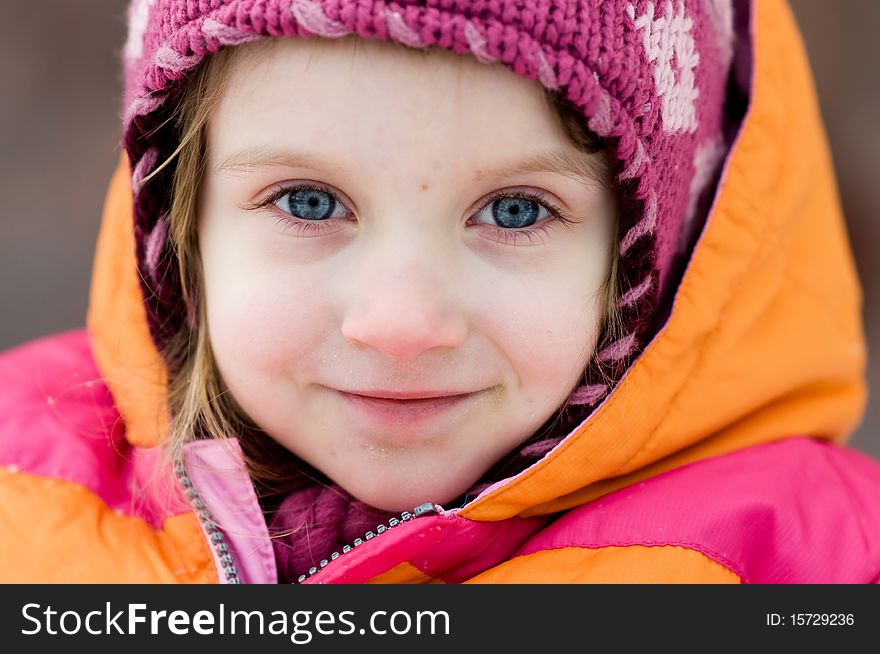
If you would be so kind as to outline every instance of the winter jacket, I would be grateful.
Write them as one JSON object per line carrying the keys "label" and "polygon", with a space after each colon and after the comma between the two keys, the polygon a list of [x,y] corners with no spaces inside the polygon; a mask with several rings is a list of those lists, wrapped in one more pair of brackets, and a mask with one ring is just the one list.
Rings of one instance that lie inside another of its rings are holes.
{"label": "winter jacket", "polygon": [[[363,542],[320,563],[306,583],[510,583],[533,582],[880,583],[880,463],[843,445],[861,418],[866,397],[860,290],[847,239],[829,154],[803,46],[788,7],[779,0],[754,3],[752,77],[748,111],[725,164],[713,204],[663,327],[592,416],[537,464],[485,492],[461,509],[422,506],[364,535]],[[110,184],[97,249],[87,327],[22,345],[0,356],[0,580],[7,582],[219,582],[276,583],[273,549],[255,491],[239,457],[236,441],[198,441],[187,446],[184,488],[158,447],[167,426],[165,369],[148,330],[133,252],[131,173],[124,157]],[[222,542],[200,521],[185,493],[192,488],[224,530]],[[236,575],[229,575],[226,554],[232,555]]]}

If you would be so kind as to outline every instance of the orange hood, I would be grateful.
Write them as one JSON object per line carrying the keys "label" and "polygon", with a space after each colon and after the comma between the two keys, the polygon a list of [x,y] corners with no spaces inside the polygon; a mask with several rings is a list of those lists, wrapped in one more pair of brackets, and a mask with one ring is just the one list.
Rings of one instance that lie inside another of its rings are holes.
{"label": "orange hood", "polygon": [[[800,434],[842,442],[859,422],[866,402],[865,370],[866,354],[861,322],[860,290],[847,238],[829,152],[803,45],[788,6],[781,0],[753,2],[753,73],[750,106],[728,160],[709,217],[678,290],[668,321],[611,394],[575,432],[535,466],[463,509],[460,515],[477,520],[496,520],[515,515],[536,515],[572,507],[643,478],[706,457]],[[123,158],[110,184],[97,248],[88,320],[96,361],[110,388],[126,424],[128,441],[143,448],[158,445],[167,433],[165,367],[149,335],[134,258],[131,181],[127,161]]]}

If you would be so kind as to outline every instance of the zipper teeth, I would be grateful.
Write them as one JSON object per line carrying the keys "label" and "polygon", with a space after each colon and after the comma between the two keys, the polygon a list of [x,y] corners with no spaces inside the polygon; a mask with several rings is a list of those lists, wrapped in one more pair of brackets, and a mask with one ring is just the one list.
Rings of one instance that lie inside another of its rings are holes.
{"label": "zipper teeth", "polygon": [[348,553],[364,543],[399,525],[410,521],[416,518],[441,512],[443,507],[430,502],[417,505],[412,511],[404,511],[399,518],[395,517],[390,518],[387,524],[381,524],[377,526],[375,531],[367,531],[363,538],[356,538],[351,545],[346,545],[340,550],[335,551],[326,559],[321,560],[318,566],[311,567],[307,574],[300,575],[295,583],[300,584],[324,569],[329,563]]}
{"label": "zipper teeth", "polygon": [[210,543],[222,565],[223,572],[229,584],[242,584],[233,557],[225,540],[222,532],[212,519],[203,500],[199,495],[182,462],[178,461],[174,465],[174,472],[179,482],[184,489],[187,497],[200,523],[209,535]]}

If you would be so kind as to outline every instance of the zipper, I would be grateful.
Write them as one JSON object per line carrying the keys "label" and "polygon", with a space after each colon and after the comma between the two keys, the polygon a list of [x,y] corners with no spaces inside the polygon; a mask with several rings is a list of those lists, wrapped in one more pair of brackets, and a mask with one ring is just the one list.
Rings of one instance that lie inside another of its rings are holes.
{"label": "zipper", "polygon": [[[222,572],[229,584],[242,584],[233,556],[219,526],[213,521],[204,501],[200,496],[187,472],[184,463],[178,460],[174,465],[174,472],[188,499],[200,523],[208,535],[210,543],[222,567]],[[294,584],[302,583],[324,569],[328,564],[378,536],[399,525],[421,517],[438,514],[444,510],[440,505],[429,502],[416,506],[412,511],[404,511],[399,518],[395,517],[390,518],[387,523],[378,525],[375,530],[367,531],[363,537],[355,539],[352,544],[346,544],[340,551],[335,551],[326,559],[321,560],[318,566],[311,567],[307,574],[301,575]]]}
{"label": "zipper", "polygon": [[411,511],[404,511],[399,518],[393,517],[389,519],[387,525],[383,523],[377,526],[375,531],[370,530],[361,538],[356,538],[353,543],[344,545],[342,549],[334,552],[326,559],[321,560],[318,566],[311,567],[307,574],[300,575],[295,584],[300,584],[324,569],[327,565],[356,548],[397,526],[420,517],[438,514],[443,511],[442,506],[428,502],[417,506]]}
{"label": "zipper", "polygon": [[200,496],[186,470],[185,466],[180,460],[174,463],[174,472],[188,499],[200,523],[208,535],[210,543],[216,554],[216,558],[220,561],[225,578],[229,584],[242,584],[232,555],[220,529],[213,521],[204,501]]}

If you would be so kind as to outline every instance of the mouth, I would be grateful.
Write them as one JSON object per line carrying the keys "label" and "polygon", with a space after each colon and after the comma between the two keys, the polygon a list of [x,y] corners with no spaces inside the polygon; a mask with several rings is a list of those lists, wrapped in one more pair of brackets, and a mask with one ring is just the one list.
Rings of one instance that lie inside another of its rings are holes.
{"label": "mouth", "polygon": [[485,391],[466,392],[450,391],[409,391],[405,392],[381,390],[375,390],[355,392],[335,389],[337,393],[359,418],[380,426],[413,426],[443,419],[448,419],[460,413],[470,402]]}

